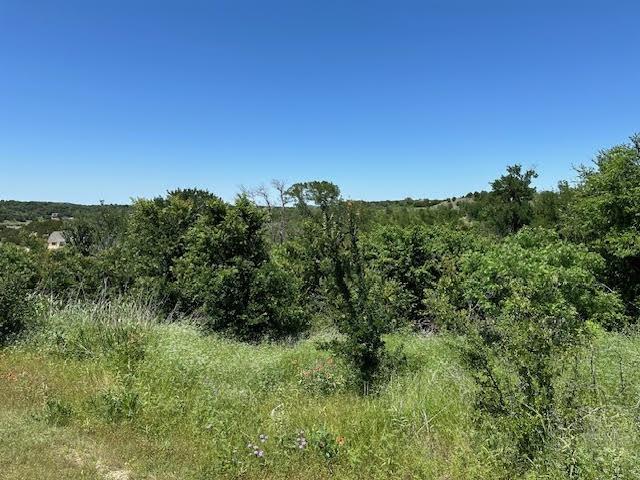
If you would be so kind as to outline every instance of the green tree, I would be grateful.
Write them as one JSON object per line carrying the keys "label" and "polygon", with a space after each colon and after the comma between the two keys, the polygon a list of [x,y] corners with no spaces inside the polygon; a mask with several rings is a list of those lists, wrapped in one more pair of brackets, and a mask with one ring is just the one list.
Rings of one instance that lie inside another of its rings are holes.
{"label": "green tree", "polygon": [[530,223],[533,217],[532,202],[535,192],[535,188],[531,186],[532,180],[538,176],[534,170],[523,171],[520,165],[516,164],[507,167],[507,174],[502,176],[491,183],[492,189],[489,196],[490,206],[488,220],[498,233],[504,235],[514,233]]}
{"label": "green tree", "polygon": [[208,201],[194,224],[189,228],[184,237],[185,247],[184,253],[175,262],[173,271],[183,304],[191,310],[200,310],[206,314],[208,324],[212,329],[229,331],[246,339],[256,339],[266,335],[273,336],[298,335],[307,325],[297,297],[299,291],[295,280],[286,276],[285,272],[271,262],[265,239],[266,212],[259,208],[245,197],[241,196],[232,207],[215,198]]}
{"label": "green tree", "polygon": [[558,183],[558,189],[554,191],[544,191],[540,192],[534,197],[532,206],[533,210],[532,226],[538,226],[546,228],[557,229],[561,229],[562,220],[572,196],[573,190],[565,180]]}
{"label": "green tree", "polygon": [[594,167],[588,168],[584,167],[579,170],[579,182],[563,218],[564,226],[563,232],[572,240],[584,243],[602,255],[608,261],[605,278],[607,284],[620,292],[626,301],[629,314],[637,316],[640,309],[640,135],[636,135],[631,138],[631,143],[617,146],[599,153],[594,162]]}
{"label": "green tree", "polygon": [[136,200],[131,209],[124,242],[124,255],[130,260],[123,267],[126,272],[124,276],[130,278],[134,290],[151,295],[160,300],[166,308],[171,309],[177,306],[180,296],[175,283],[176,277],[173,269],[176,262],[186,251],[186,235],[190,228],[195,224],[202,213],[209,210],[209,217],[216,212],[223,216],[226,212],[226,206],[222,200],[210,193],[202,190],[189,189],[170,191],[166,198],[144,199]]}
{"label": "green tree", "polygon": [[330,347],[355,367],[361,384],[367,391],[370,384],[375,380],[387,357],[383,335],[390,330],[389,312],[381,300],[384,288],[379,278],[367,269],[363,256],[359,233],[360,220],[357,206],[342,199],[338,186],[324,180],[294,184],[289,191],[304,219],[303,228],[299,241],[303,244],[301,251],[308,252],[305,258],[311,263],[307,268],[318,281],[317,288],[325,287],[335,314],[335,324],[342,338],[331,343]]}

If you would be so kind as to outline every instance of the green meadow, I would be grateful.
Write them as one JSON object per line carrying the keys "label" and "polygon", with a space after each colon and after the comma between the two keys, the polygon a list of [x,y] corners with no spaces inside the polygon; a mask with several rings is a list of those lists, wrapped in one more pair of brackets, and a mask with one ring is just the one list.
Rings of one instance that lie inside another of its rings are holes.
{"label": "green meadow", "polygon": [[[0,469],[3,479],[183,479],[254,478],[258,479],[389,478],[458,479],[514,478],[504,463],[500,435],[474,413],[474,384],[458,362],[456,343],[464,340],[448,335],[395,334],[385,339],[388,345],[404,345],[407,361],[375,395],[364,396],[349,387],[349,368],[316,346],[329,333],[316,334],[295,343],[242,343],[203,333],[189,320],[169,324],[147,308],[121,301],[47,307],[30,337],[0,351]],[[560,380],[568,385],[577,378],[585,388],[580,392],[579,427],[553,433],[553,446],[520,478],[638,478],[640,474],[640,339],[633,335],[599,332]]]}

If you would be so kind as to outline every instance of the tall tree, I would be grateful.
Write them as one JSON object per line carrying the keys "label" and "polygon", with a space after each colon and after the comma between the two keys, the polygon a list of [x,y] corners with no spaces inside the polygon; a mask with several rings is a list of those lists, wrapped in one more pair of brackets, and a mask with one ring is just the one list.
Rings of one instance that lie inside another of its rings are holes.
{"label": "tall tree", "polygon": [[521,165],[516,164],[507,167],[507,173],[491,183],[492,189],[489,197],[490,205],[488,220],[499,234],[505,235],[514,233],[530,223],[533,217],[533,211],[531,203],[537,190],[531,186],[532,180],[537,177],[537,173],[532,169],[523,171]]}

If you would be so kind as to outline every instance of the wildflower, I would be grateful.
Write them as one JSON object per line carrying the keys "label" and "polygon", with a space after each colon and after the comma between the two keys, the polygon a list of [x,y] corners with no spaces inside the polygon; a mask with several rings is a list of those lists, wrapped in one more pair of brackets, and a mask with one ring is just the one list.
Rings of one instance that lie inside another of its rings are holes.
{"label": "wildflower", "polygon": [[301,430],[298,435],[296,442],[299,449],[305,449],[307,445],[307,441],[304,435],[304,431],[302,430]]}
{"label": "wildflower", "polygon": [[264,457],[264,451],[262,450],[257,450],[253,453],[255,453],[256,457],[260,458]]}
{"label": "wildflower", "polygon": [[345,440],[344,436],[338,436],[336,439],[336,443],[341,446],[344,445],[345,441]]}
{"label": "wildflower", "polygon": [[263,443],[267,441],[268,439],[268,435],[262,434],[260,434],[259,437],[260,441]]}

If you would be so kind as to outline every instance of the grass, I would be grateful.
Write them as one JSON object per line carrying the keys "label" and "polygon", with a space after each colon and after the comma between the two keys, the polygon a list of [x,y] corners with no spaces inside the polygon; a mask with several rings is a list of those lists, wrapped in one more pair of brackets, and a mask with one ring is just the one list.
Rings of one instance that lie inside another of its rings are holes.
{"label": "grass", "polygon": [[[410,335],[395,336],[388,341],[404,345],[409,363],[377,395],[363,396],[349,389],[349,371],[315,347],[314,338],[288,345],[274,344],[249,345],[201,333],[194,325],[163,323],[145,308],[117,303],[92,306],[78,304],[51,310],[38,331],[23,343],[0,351],[0,471],[3,479],[205,479],[232,478],[255,479],[389,478],[468,479],[515,478],[502,461],[500,437],[477,423],[473,406],[474,386],[455,358],[454,339],[443,336],[421,337]],[[567,369],[567,379],[580,378],[581,422],[554,437],[554,448],[522,478],[640,478],[640,367],[640,338],[601,333],[579,361]],[[247,444],[255,445],[265,453],[259,458]],[[303,436],[307,447],[299,448]],[[269,436],[263,444],[258,437]]]}

